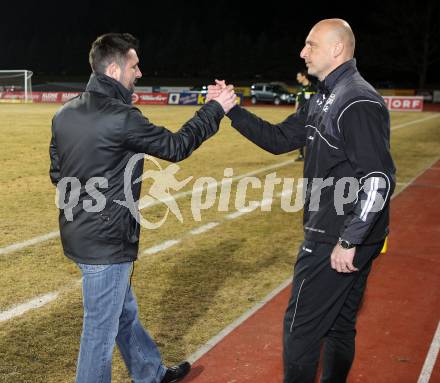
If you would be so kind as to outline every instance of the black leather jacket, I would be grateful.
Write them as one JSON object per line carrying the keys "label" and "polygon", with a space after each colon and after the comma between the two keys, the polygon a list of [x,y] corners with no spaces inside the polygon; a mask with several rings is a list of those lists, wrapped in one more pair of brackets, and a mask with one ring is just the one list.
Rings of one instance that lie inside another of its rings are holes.
{"label": "black leather jacket", "polygon": [[[62,243],[65,255],[76,262],[91,264],[105,264],[126,262],[136,260],[138,251],[140,227],[128,208],[113,201],[124,201],[124,170],[131,157],[137,153],[145,153],[168,161],[177,162],[186,158],[207,139],[218,131],[220,121],[224,114],[222,107],[218,102],[212,101],[202,107],[176,134],[164,128],[153,124],[135,107],[131,105],[131,92],[109,76],[92,74],[85,92],[67,103],[57,112],[52,121],[52,136],[50,144],[50,178],[55,185],[64,177],[76,177],[81,185],[78,202],[72,210],[73,216],[69,221],[61,208],[59,219]],[[109,183],[97,189],[105,196],[105,208],[98,212],[89,212],[84,210],[83,205],[85,201],[96,203],[85,188],[86,182],[94,177],[104,177]],[[133,183],[143,173],[143,161],[138,161],[132,173],[132,190],[134,202],[140,198],[141,182]]]}
{"label": "black leather jacket", "polygon": [[[318,93],[314,94],[303,107],[279,124],[270,124],[236,105],[228,114],[234,128],[257,145],[274,154],[285,153],[306,145],[306,154],[304,168],[304,178],[309,181],[305,187],[304,223],[305,239],[313,241],[335,243],[340,237],[354,244],[368,244],[380,242],[388,233],[389,213],[389,202],[395,186],[395,169],[390,152],[390,120],[389,113],[383,99],[368,82],[363,79],[356,68],[356,62],[353,58],[330,73],[320,85]],[[355,180],[358,185],[352,202],[340,207],[337,196],[341,194],[336,185],[343,185],[348,178]]]}

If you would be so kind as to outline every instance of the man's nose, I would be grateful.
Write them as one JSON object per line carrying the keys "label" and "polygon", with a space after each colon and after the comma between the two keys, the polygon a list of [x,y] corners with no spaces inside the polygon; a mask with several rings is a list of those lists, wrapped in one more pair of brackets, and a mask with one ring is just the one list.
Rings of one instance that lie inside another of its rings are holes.
{"label": "man's nose", "polygon": [[136,77],[137,78],[141,78],[142,77],[142,73],[139,68],[137,68]]}
{"label": "man's nose", "polygon": [[307,51],[306,47],[303,47],[303,48],[300,53],[300,57],[303,59],[306,57]]}

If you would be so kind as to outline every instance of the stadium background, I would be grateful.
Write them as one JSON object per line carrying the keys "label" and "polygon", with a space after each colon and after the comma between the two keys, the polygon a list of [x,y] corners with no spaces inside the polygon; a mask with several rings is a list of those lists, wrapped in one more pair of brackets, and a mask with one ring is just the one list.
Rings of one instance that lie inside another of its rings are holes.
{"label": "stadium background", "polygon": [[[281,3],[254,6],[246,2],[165,2],[149,4],[146,10],[139,4],[104,3],[81,1],[71,4],[69,15],[61,13],[57,2],[31,3],[24,8],[18,3],[8,5],[9,15],[21,15],[17,23],[8,20],[0,24],[0,45],[5,53],[0,56],[0,69],[26,68],[34,72],[33,89],[49,94],[46,99],[56,102],[44,104],[0,103],[0,164],[0,268],[3,274],[0,283],[0,382],[71,382],[73,378],[81,328],[81,295],[78,269],[62,255],[57,229],[57,211],[54,204],[54,190],[48,179],[50,122],[61,100],[49,95],[53,90],[67,93],[80,91],[88,76],[87,54],[91,41],[100,33],[111,31],[131,31],[142,41],[141,67],[145,76],[139,85],[157,90],[162,86],[190,87],[211,82],[214,77],[223,77],[244,88],[255,81],[280,80],[294,88],[296,71],[303,66],[297,55],[309,27],[320,18],[338,16],[346,18],[352,25],[358,39],[358,60],[361,72],[387,95],[424,95],[424,112],[392,112],[392,151],[398,170],[398,190],[438,158],[440,151],[440,122],[432,98],[440,82],[435,64],[439,56],[434,43],[423,44],[424,38],[438,35],[438,6],[437,2],[369,3],[367,12],[338,3],[324,3],[321,9],[306,10],[304,3]],[[227,212],[217,212],[217,205],[203,213],[201,223],[192,219],[189,196],[178,199],[184,218],[183,225],[172,217],[158,231],[142,231],[141,255],[132,281],[138,296],[142,320],[158,342],[167,363],[175,362],[194,352],[291,275],[297,247],[301,238],[301,213],[285,213],[276,198],[271,212],[254,211],[248,214],[234,216],[234,206]],[[253,172],[263,181],[265,176],[275,170],[280,177],[301,177],[301,163],[294,163],[292,155],[273,156],[263,152],[244,140],[224,120],[218,135],[204,145],[190,158],[181,163],[180,178],[206,176],[222,180],[224,167],[232,167],[236,176]],[[141,111],[154,122],[176,130],[197,110],[196,106],[140,105]],[[292,112],[291,107],[250,106],[261,117],[277,123]],[[50,297],[41,307],[10,317],[5,314],[22,304],[42,297]],[[128,379],[119,354],[115,351],[114,382],[124,382]],[[164,207],[157,206],[147,211],[150,218],[161,218]],[[254,190],[248,197],[261,201],[261,190]],[[24,242],[45,235],[46,239],[28,245]]]}

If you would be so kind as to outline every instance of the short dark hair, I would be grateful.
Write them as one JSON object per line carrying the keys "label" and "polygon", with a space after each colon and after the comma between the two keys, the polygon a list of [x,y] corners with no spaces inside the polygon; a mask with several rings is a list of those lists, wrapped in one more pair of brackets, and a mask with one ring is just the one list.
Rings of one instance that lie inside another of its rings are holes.
{"label": "short dark hair", "polygon": [[306,77],[308,80],[309,78],[308,74],[307,69],[302,69],[298,71],[297,74],[301,74],[301,75]]}
{"label": "short dark hair", "polygon": [[128,33],[108,33],[98,37],[93,43],[89,55],[89,62],[93,71],[93,72],[102,74],[105,73],[107,66],[113,62],[115,62],[122,68],[126,65],[126,55],[131,48],[138,52],[139,45],[139,41],[132,35]]}

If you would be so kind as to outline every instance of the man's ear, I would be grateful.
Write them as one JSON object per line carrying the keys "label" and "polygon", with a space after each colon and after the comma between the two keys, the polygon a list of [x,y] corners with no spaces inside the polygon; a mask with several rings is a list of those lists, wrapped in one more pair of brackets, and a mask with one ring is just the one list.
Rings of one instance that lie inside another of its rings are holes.
{"label": "man's ear", "polygon": [[335,58],[339,56],[343,53],[344,49],[344,44],[341,42],[337,42],[334,47],[333,52],[333,54]]}
{"label": "man's ear", "polygon": [[119,65],[115,62],[111,62],[107,67],[105,74],[110,77],[118,81],[120,80],[121,74],[121,69]]}

